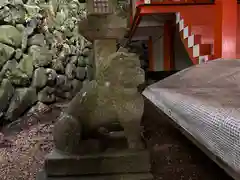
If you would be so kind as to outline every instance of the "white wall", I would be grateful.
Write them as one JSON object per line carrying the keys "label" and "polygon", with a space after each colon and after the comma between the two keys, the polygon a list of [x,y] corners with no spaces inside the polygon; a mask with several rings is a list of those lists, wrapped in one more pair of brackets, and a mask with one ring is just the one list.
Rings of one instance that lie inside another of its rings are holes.
{"label": "white wall", "polygon": [[[181,70],[186,68],[192,65],[191,59],[190,59],[186,50],[180,38],[180,34],[179,31],[177,31],[175,32],[174,43],[174,55],[175,69],[173,70]],[[153,50],[153,55],[154,67],[154,71],[164,71],[164,50],[163,45],[164,47],[163,40],[163,34],[162,37],[160,32],[158,36],[153,36],[152,38],[153,46],[152,44]]]}
{"label": "white wall", "polygon": [[152,40],[153,44],[153,55],[154,67],[154,71],[163,71],[164,69],[164,58],[163,41],[163,37],[162,35],[159,39],[160,33],[159,36],[154,36]]}

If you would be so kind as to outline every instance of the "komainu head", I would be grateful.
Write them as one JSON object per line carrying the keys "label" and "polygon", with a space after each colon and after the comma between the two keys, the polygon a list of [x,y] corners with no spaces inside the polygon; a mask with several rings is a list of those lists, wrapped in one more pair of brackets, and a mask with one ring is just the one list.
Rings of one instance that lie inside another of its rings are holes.
{"label": "komainu head", "polygon": [[114,53],[108,57],[109,58],[103,61],[99,64],[99,66],[98,73],[96,78],[99,83],[108,83],[112,85],[113,86],[121,86],[125,88],[135,88],[140,84],[144,83],[145,78],[145,74],[143,69],[141,69],[140,61],[138,55],[134,53],[130,53],[126,51],[126,49],[121,48],[118,52]]}

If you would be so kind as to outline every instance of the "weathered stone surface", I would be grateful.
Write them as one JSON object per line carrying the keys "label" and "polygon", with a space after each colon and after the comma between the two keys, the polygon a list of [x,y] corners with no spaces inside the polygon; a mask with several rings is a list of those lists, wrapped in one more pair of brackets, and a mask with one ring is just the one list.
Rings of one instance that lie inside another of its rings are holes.
{"label": "weathered stone surface", "polygon": [[80,81],[76,79],[73,79],[71,83],[72,89],[71,94],[72,92],[72,96],[75,96],[81,89],[83,85],[84,84]]}
{"label": "weathered stone surface", "polygon": [[67,81],[67,77],[63,75],[58,75],[56,79],[56,86],[59,87],[63,86],[66,82]]}
{"label": "weathered stone surface", "polygon": [[66,92],[69,93],[70,93],[71,89],[72,89],[71,80],[66,77],[65,81],[64,79],[64,84],[61,86],[61,90]]}
{"label": "weathered stone surface", "polygon": [[28,45],[30,46],[35,45],[42,46],[46,45],[46,43],[45,38],[43,34],[37,34],[33,36],[29,39],[28,40]]}
{"label": "weathered stone surface", "polygon": [[1,112],[5,111],[8,106],[11,99],[14,93],[14,88],[8,79],[3,79],[0,87],[0,112]]}
{"label": "weathered stone surface", "polygon": [[65,69],[65,73],[68,79],[72,79],[71,80],[75,78],[76,72],[76,66],[72,63],[68,63]]}
{"label": "weathered stone surface", "polygon": [[22,40],[22,36],[20,32],[13,26],[9,25],[1,25],[0,28],[0,41],[1,43],[16,47],[20,47],[21,45]]}
{"label": "weathered stone surface", "polygon": [[82,52],[82,56],[87,57],[89,56],[90,52],[91,52],[89,48],[84,48]]}
{"label": "weathered stone surface", "polygon": [[[54,134],[55,135],[54,137],[54,139],[57,149],[64,149],[64,151],[71,152],[78,152],[80,148],[79,149],[81,140],[82,136],[81,135],[82,127],[80,123],[74,117],[63,112],[62,112],[59,117],[59,121],[55,124]],[[65,144],[64,141],[68,141],[68,145]],[[58,136],[60,134],[65,135],[63,136]],[[50,167],[51,169],[51,164]]]}
{"label": "weathered stone surface", "polygon": [[78,66],[81,67],[85,67],[86,66],[86,62],[84,57],[83,56],[79,56],[78,61]]}
{"label": "weathered stone surface", "polygon": [[[51,92],[52,88],[57,88],[63,98],[69,98],[69,99],[81,89],[82,83],[75,78],[75,70],[78,63],[78,58],[86,41],[83,36],[79,34],[77,26],[78,21],[85,10],[80,5],[78,2],[72,1],[67,2],[55,0],[51,1],[46,1],[42,0],[38,1],[32,0],[19,0],[15,1],[6,1],[0,2],[0,21],[2,22],[0,26],[0,82],[4,79],[3,83],[7,81],[14,87],[12,88],[28,87],[32,84],[38,93],[38,99],[47,103],[54,102],[55,96],[55,92]],[[59,80],[57,72],[65,75],[63,81]],[[43,67],[43,69],[38,69]]]}
{"label": "weathered stone surface", "polygon": [[15,51],[14,48],[11,47],[7,45],[0,43],[0,68],[4,65],[6,61],[10,59],[13,55]]}
{"label": "weathered stone surface", "polygon": [[[69,116],[78,121],[84,127],[81,134],[87,134],[87,131],[93,131],[105,127],[109,124],[116,122],[119,122],[123,128],[127,139],[129,148],[134,149],[141,149],[144,147],[142,143],[140,121],[142,117],[144,103],[143,102],[143,98],[137,89],[138,85],[144,82],[144,72],[140,67],[139,57],[135,54],[123,52],[114,52],[112,53],[109,57],[95,62],[100,63],[97,65],[98,69],[96,79],[92,81],[85,83],[81,91],[73,98],[65,112]],[[66,141],[55,141],[57,147],[62,151],[75,150],[77,149],[77,144],[71,147],[72,143],[67,143],[68,141],[67,133],[61,134],[54,134],[55,139],[66,139]],[[55,127],[61,129],[62,124],[66,123],[63,128],[68,126],[68,121],[64,121],[62,120],[60,125]],[[69,132],[73,137],[76,132]],[[59,132],[58,130],[53,132]],[[70,142],[73,141],[69,139]]]}
{"label": "weathered stone surface", "polygon": [[90,41],[92,41],[96,39],[109,39],[114,38],[119,39],[123,38],[126,32],[126,18],[123,18],[115,15],[115,12],[114,14],[106,16],[104,15],[94,16],[90,16],[92,15],[87,16],[87,19],[83,19],[79,24],[79,32],[86,38]]}
{"label": "weathered stone surface", "polygon": [[18,68],[14,69],[16,68],[13,69],[9,71],[7,71],[5,76],[9,79],[12,84],[16,86],[22,86],[20,87],[27,86],[30,84],[30,77],[25,73],[19,69]]}
{"label": "weathered stone surface", "polygon": [[10,60],[12,61],[7,61],[4,65],[0,73],[0,77],[2,77],[6,76],[6,72],[9,71],[13,71],[15,68],[16,70],[16,68],[18,64],[16,60]]}
{"label": "weathered stone surface", "polygon": [[18,31],[22,33],[25,29],[25,26],[22,24],[16,24],[16,27]]}
{"label": "weathered stone surface", "polygon": [[13,97],[10,104],[5,116],[7,120],[13,121],[15,120],[20,116],[30,107],[37,101],[37,97],[36,90],[33,88],[18,88],[20,89],[16,89]]}
{"label": "weathered stone surface", "polygon": [[53,103],[56,99],[55,95],[54,94],[54,88],[48,87],[48,86],[46,87],[38,93],[38,100],[43,103],[50,104],[48,103]]}
{"label": "weathered stone surface", "polygon": [[52,63],[52,67],[51,65],[52,69],[53,69],[60,73],[64,73],[64,67],[62,62],[60,61],[62,60],[57,59],[53,59]]}
{"label": "weathered stone surface", "polygon": [[74,63],[72,64],[77,65],[78,61],[78,56],[72,56],[70,59],[70,63]]}
{"label": "weathered stone surface", "polygon": [[32,86],[39,89],[43,88],[47,83],[47,80],[48,78],[46,70],[44,68],[40,67],[41,68],[37,68],[34,72],[32,82]]}
{"label": "weathered stone surface", "polygon": [[20,49],[16,49],[15,52],[15,59],[18,60],[22,58],[23,54],[22,50]]}
{"label": "weathered stone surface", "polygon": [[57,151],[53,151],[52,153],[48,155],[45,166],[47,174],[50,176],[62,176],[73,175],[77,176],[82,175],[100,175],[109,174],[142,173],[149,173],[151,168],[150,163],[150,159],[148,151],[135,151],[123,150],[119,151],[107,152],[99,154],[91,154],[79,156],[69,156],[61,153]]}
{"label": "weathered stone surface", "polygon": [[22,2],[18,1],[16,4],[16,0],[13,4],[15,6],[10,6],[9,10],[8,14],[9,13],[4,19],[5,22],[11,24],[16,25],[14,24],[20,23],[24,23],[25,21],[25,15],[26,13],[24,7],[22,6]]}
{"label": "weathered stone surface", "polygon": [[56,71],[54,69],[48,68],[46,69],[47,77],[48,77],[47,80],[47,84],[50,86],[54,86],[56,81],[57,75]]}
{"label": "weathered stone surface", "polygon": [[42,47],[34,45],[29,48],[29,55],[31,55],[33,57],[34,61],[34,66],[37,67],[43,67],[47,66],[51,63],[53,55],[52,54],[46,47]]}
{"label": "weathered stone surface", "polygon": [[94,67],[88,66],[85,67],[86,75],[87,79],[92,80],[95,78],[95,72],[93,68]]}
{"label": "weathered stone surface", "polygon": [[33,68],[34,70],[33,63],[33,57],[28,55],[24,54],[22,59],[20,61],[17,67],[19,69],[26,74],[27,74],[28,77],[31,78],[33,74]]}
{"label": "weathered stone surface", "polygon": [[94,55],[93,51],[90,51],[87,57],[84,58],[87,65],[92,66],[93,66],[94,62],[95,64],[94,59]]}
{"label": "weathered stone surface", "polygon": [[47,177],[46,173],[44,172],[40,172],[38,175],[36,180],[152,180],[154,179],[152,174],[148,173],[131,173],[112,175],[108,175],[90,176],[86,176],[70,177],[72,176],[66,177]]}
{"label": "weathered stone surface", "polygon": [[76,78],[79,80],[84,80],[86,76],[86,71],[84,67],[77,67],[76,70]]}

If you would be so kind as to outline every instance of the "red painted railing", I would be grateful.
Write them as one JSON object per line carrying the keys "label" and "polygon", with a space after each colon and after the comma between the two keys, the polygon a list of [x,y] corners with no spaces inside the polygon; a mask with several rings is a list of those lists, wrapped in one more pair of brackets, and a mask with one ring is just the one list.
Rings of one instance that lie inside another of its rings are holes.
{"label": "red painted railing", "polygon": [[[150,4],[187,4],[192,3],[194,4],[198,3],[196,4],[207,3],[212,3],[215,1],[213,0],[150,0]],[[139,0],[136,4],[136,5],[143,4],[144,4],[144,0]]]}
{"label": "red painted railing", "polygon": [[[193,0],[183,0],[177,1],[171,0],[172,4],[171,5],[170,0],[163,0],[162,2],[155,0],[151,0],[150,3],[155,4],[156,3],[161,6],[144,6],[144,8],[141,8],[141,14],[151,14],[151,11],[155,13],[179,12],[184,20],[185,25],[190,27],[192,33],[198,35],[200,34],[202,37],[202,43],[213,44],[213,52],[214,58],[233,58],[240,57],[240,41],[238,37],[237,28],[240,33],[239,27],[240,21],[239,15],[240,9],[237,4],[237,0],[215,0],[215,2],[213,0],[195,0],[193,3]],[[132,6],[136,6],[135,7],[141,4],[146,4],[147,1],[140,0]],[[201,6],[201,3],[206,4],[214,2],[214,4],[212,4]],[[186,6],[182,5],[186,3]],[[162,6],[160,4],[166,4]],[[168,3],[171,6],[167,6]],[[191,6],[187,6],[188,3]],[[172,5],[176,4],[176,6]]]}

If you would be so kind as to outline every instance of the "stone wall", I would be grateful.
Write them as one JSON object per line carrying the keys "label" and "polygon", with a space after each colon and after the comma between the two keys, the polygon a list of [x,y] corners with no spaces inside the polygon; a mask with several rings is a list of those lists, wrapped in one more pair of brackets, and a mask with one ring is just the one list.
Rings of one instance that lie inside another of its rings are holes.
{"label": "stone wall", "polygon": [[39,101],[46,104],[54,103],[59,100],[71,99],[81,88],[84,81],[88,80],[93,78],[94,71],[93,66],[93,58],[92,44],[86,40],[78,32],[78,28],[77,24],[79,19],[83,18],[85,14],[84,4],[79,4],[79,1],[61,0],[53,0],[49,1],[41,0],[3,0],[0,4],[0,77],[1,82],[0,89],[0,113],[1,121],[13,121],[17,119],[29,108]]}

